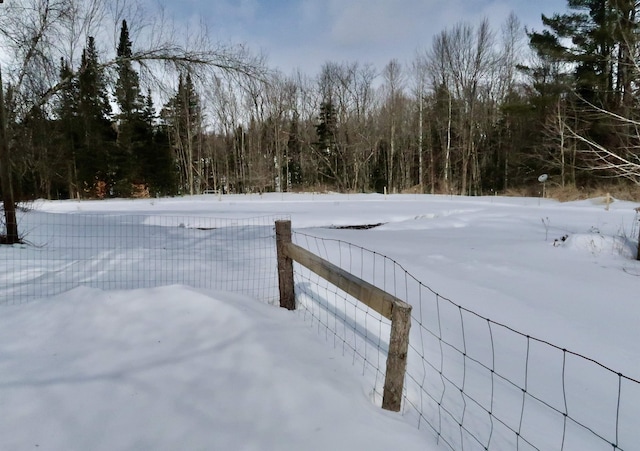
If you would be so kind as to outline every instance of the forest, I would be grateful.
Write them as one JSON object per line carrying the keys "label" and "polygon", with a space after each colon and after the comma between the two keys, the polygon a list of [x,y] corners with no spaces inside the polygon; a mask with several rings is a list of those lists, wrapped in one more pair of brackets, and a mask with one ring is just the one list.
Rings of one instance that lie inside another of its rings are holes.
{"label": "forest", "polygon": [[[513,194],[539,195],[541,174],[548,174],[548,186],[585,192],[598,188],[637,195],[640,182],[640,144],[638,104],[639,56],[638,2],[627,0],[569,0],[565,11],[542,17],[542,30],[526,30],[514,14],[496,28],[487,19],[475,24],[460,22],[442,30],[407,64],[392,59],[381,69],[362,61],[325,62],[318,74],[285,74],[269,67],[268,60],[241,47],[221,47],[199,35],[178,39],[179,33],[163,35],[164,22],[140,25],[140,15],[100,0],[25,0],[0,4],[0,46],[8,56],[2,60],[0,175],[4,203],[33,199],[147,197],[208,193],[259,193],[273,191],[408,192],[474,195]],[[105,44],[105,19],[112,23],[113,49]]]}

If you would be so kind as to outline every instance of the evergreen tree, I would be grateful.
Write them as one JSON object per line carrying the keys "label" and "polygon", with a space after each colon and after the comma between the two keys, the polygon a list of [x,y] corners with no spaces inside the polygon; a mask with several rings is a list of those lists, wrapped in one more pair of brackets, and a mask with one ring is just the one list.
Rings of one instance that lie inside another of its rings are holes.
{"label": "evergreen tree", "polygon": [[339,169],[337,145],[337,113],[334,104],[330,98],[320,104],[320,110],[318,118],[318,124],[315,126],[317,138],[315,145],[324,167],[320,171],[321,181],[325,183],[332,179],[337,179],[336,174]]}
{"label": "evergreen tree", "polygon": [[316,147],[321,151],[328,155],[333,153],[336,143],[336,132],[337,124],[336,111],[332,101],[330,99],[320,104],[320,111],[318,119],[319,122],[316,126],[316,130],[317,138]]}
{"label": "evergreen tree", "polygon": [[77,178],[81,195],[93,197],[104,197],[110,194],[113,168],[110,163],[115,143],[115,135],[111,122],[111,109],[104,74],[98,63],[98,55],[93,37],[89,37],[87,45],[82,54],[81,63],[78,78],[78,115],[80,119],[81,138],[80,147],[77,153]]}
{"label": "evergreen tree", "polygon": [[631,85],[637,76],[633,62],[633,55],[638,27],[636,16],[637,7],[634,0],[567,0],[571,13],[555,14],[550,17],[543,15],[542,19],[547,30],[530,33],[530,45],[541,55],[549,59],[566,63],[573,67],[577,93],[588,102],[606,109],[616,110],[622,105],[631,102]]}
{"label": "evergreen tree", "polygon": [[[635,98],[633,87],[638,83],[638,71],[635,63],[636,55],[638,24],[636,14],[639,7],[634,0],[568,0],[570,13],[542,17],[547,30],[530,34],[530,44],[545,64],[536,68],[538,75],[552,75],[546,84],[538,83],[538,88],[544,89],[547,94],[533,99],[545,113],[540,124],[548,130],[552,158],[559,159],[556,155],[560,151],[563,184],[565,179],[566,153],[567,140],[565,136],[567,126],[587,141],[608,149],[636,146],[630,142],[632,130],[623,130],[606,111],[628,118],[634,110]],[[588,160],[576,161],[576,149],[573,145],[572,167],[590,167],[589,152],[581,153]],[[592,178],[591,172],[582,173],[572,170],[571,181],[585,181]]]}
{"label": "evergreen tree", "polygon": [[167,126],[160,124],[155,130],[153,142],[154,154],[153,153],[154,171],[149,176],[148,180],[151,194],[156,196],[171,195],[179,194],[178,183],[178,173],[175,162],[173,151]]}
{"label": "evergreen tree", "polygon": [[203,172],[201,165],[202,157],[202,118],[200,100],[195,88],[191,75],[187,71],[186,75],[179,76],[177,93],[165,106],[161,115],[171,137],[171,141],[179,168],[181,188],[187,193],[192,194],[198,192],[205,181],[197,179]]}
{"label": "evergreen tree", "polygon": [[116,82],[115,95],[120,110],[119,119],[132,120],[144,109],[144,98],[141,93],[138,73],[133,69],[131,60],[132,54],[132,45],[126,20],[122,21],[117,54],[117,59],[116,68],[118,77]]}
{"label": "evergreen tree", "polygon": [[65,162],[64,167],[58,172],[63,175],[66,189],[61,189],[64,197],[76,197],[80,195],[78,191],[78,182],[76,174],[76,153],[81,144],[82,128],[78,110],[80,97],[78,82],[67,60],[61,57],[59,76],[64,85],[59,93],[54,112],[57,118],[57,123],[54,143],[61,160]]}
{"label": "evergreen tree", "polygon": [[286,171],[285,175],[287,182],[287,186],[291,185],[291,186],[299,188],[302,184],[303,180],[302,175],[301,158],[302,148],[299,129],[299,115],[296,111],[293,116],[291,121],[287,145],[287,166],[283,169]]}
{"label": "evergreen tree", "polygon": [[154,161],[146,156],[152,153],[153,139],[153,126],[147,101],[141,91],[138,73],[134,70],[131,62],[132,52],[132,45],[126,20],[122,21],[117,54],[116,67],[117,77],[115,89],[115,97],[120,111],[117,117],[118,121],[118,147],[113,159],[114,175],[114,194],[120,196],[127,196],[134,194],[133,190],[145,190],[148,186],[148,174],[153,172]]}
{"label": "evergreen tree", "polygon": [[165,128],[155,124],[157,118],[150,90],[146,97],[141,117],[144,120],[136,122],[138,126],[136,135],[139,139],[134,149],[136,153],[139,170],[138,178],[147,186],[150,196],[176,194],[174,161]]}

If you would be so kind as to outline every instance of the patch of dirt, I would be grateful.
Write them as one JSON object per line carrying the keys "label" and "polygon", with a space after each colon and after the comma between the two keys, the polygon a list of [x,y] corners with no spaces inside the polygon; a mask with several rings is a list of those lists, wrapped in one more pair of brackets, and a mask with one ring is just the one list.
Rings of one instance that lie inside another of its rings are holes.
{"label": "patch of dirt", "polygon": [[328,228],[335,229],[339,229],[360,230],[367,230],[375,228],[385,224],[386,223],[378,223],[374,224],[352,225],[350,225],[332,226]]}

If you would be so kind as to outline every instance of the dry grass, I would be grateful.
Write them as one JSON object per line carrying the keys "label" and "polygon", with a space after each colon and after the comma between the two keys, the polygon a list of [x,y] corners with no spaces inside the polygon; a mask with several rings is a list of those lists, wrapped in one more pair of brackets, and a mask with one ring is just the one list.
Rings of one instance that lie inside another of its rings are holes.
{"label": "dry grass", "polygon": [[[599,198],[606,199],[607,194],[615,199],[640,202],[640,187],[629,183],[615,183],[617,184],[599,185],[591,187],[585,187],[567,186],[563,187],[550,185],[546,187],[546,197],[563,202]],[[513,188],[508,190],[500,195],[512,197],[542,197],[542,185],[534,185],[529,187]]]}
{"label": "dry grass", "polygon": [[606,199],[607,195],[615,199],[631,201],[640,201],[640,187],[635,185],[627,184],[613,184],[609,185],[602,185],[588,188],[571,186],[561,187],[549,187],[547,191],[547,197],[563,202],[578,200],[599,198]]}

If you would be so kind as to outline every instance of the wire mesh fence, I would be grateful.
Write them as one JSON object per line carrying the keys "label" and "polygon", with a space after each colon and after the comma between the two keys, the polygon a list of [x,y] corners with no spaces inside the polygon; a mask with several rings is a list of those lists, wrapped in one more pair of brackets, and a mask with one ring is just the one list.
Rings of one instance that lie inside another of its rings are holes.
{"label": "wire mesh fence", "polygon": [[24,244],[0,247],[0,305],[20,303],[43,297],[52,296],[80,286],[108,289],[150,288],[164,285],[181,284],[197,288],[212,289],[241,293],[271,303],[278,299],[274,222],[278,217],[270,216],[241,219],[232,219],[115,214],[54,214],[32,211],[21,214],[20,229],[24,235]]}
{"label": "wire mesh fence", "polygon": [[[589,358],[519,332],[475,313],[440,295],[419,281],[392,259],[349,243],[293,232],[294,242],[366,281],[413,305],[412,322],[403,411],[419,428],[431,431],[444,447],[454,450],[636,450],[640,439],[637,423],[640,416],[640,382],[617,372]],[[381,400],[389,325],[387,320],[359,305],[357,301],[295,263],[294,276],[298,308],[301,315],[359,365],[370,380],[374,399]]]}
{"label": "wire mesh fence", "polygon": [[[481,316],[436,293],[388,257],[342,241],[325,239],[294,232],[293,242],[413,306],[411,334],[404,394],[403,413],[420,428],[432,432],[445,447],[454,450],[634,450],[640,442],[640,382],[610,369],[593,360],[525,334]],[[241,293],[269,303],[277,303],[278,295],[274,222],[282,217],[268,216],[244,219],[103,214],[51,214],[32,211],[21,215],[20,228],[25,235],[25,244],[0,247],[0,304],[14,304],[59,294],[81,285],[103,289],[149,288],[163,285],[176,284]],[[294,277],[299,313],[360,366],[372,385],[371,397],[381,403],[391,322],[334,286],[295,263]]]}

